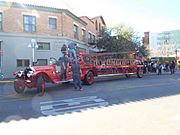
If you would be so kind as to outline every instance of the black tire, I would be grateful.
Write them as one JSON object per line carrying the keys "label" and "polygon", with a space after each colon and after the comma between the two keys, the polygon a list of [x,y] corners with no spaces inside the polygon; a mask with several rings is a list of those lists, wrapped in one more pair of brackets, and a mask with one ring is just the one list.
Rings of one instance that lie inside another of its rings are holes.
{"label": "black tire", "polygon": [[43,77],[44,76],[39,76],[37,80],[37,91],[41,97],[42,95],[43,97],[45,90],[45,81]]}
{"label": "black tire", "polygon": [[142,72],[140,68],[138,68],[137,71],[137,76],[138,78],[142,78],[143,76],[143,70]]}
{"label": "black tire", "polygon": [[15,80],[14,83],[14,89],[18,94],[23,93],[24,93],[25,88],[25,84],[23,80]]}
{"label": "black tire", "polygon": [[86,75],[84,79],[84,83],[87,85],[89,85],[93,84],[94,80],[94,75],[90,70]]}

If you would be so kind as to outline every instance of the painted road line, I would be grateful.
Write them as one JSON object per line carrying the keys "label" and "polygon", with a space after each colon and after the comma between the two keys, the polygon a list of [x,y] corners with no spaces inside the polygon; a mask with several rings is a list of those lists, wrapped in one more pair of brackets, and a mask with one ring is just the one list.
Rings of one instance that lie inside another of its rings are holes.
{"label": "painted road line", "polygon": [[98,97],[96,96],[87,96],[85,97],[76,98],[61,100],[51,101],[41,102],[39,103],[43,105],[44,104],[56,103],[61,102],[66,102],[64,103],[70,102],[72,102],[85,100],[89,99],[87,100],[92,99],[90,100],[95,99]]}
{"label": "painted road line", "polygon": [[109,105],[108,104],[108,102],[104,102],[102,103],[98,103],[83,105],[77,106],[64,108],[60,109],[54,109],[46,111],[42,111],[42,114],[45,115],[55,115],[69,113],[75,112],[79,112],[88,108],[101,107]]}
{"label": "painted road line", "polygon": [[0,83],[13,83],[15,81],[13,80],[0,80]]}
{"label": "painted road line", "polygon": [[70,99],[60,100],[52,101],[40,102],[40,109],[43,115],[54,115],[68,113],[80,111],[84,110],[84,109],[96,107],[106,106],[109,104],[103,99],[99,98],[96,96],[88,96],[86,97],[74,98]]}

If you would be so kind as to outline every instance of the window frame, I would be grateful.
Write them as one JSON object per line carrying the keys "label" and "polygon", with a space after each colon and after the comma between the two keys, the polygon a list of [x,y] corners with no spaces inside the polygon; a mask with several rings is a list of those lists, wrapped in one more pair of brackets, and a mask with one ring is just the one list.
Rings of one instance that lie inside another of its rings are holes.
{"label": "window frame", "polygon": [[[57,18],[53,17],[49,17],[48,20],[48,25],[49,29],[53,30],[57,30]],[[54,19],[55,21],[53,23],[50,21]]]}
{"label": "window frame", "polygon": [[85,43],[86,39],[86,30],[84,29],[82,29],[82,41],[84,41]]}
{"label": "window frame", "polygon": [[[50,42],[37,42],[38,47],[37,50],[38,51],[50,51],[51,50],[51,46]],[[44,47],[41,48],[40,46],[44,46],[45,45],[49,45],[49,48],[48,46],[46,50],[46,46],[45,49],[43,49]]]}
{"label": "window frame", "polygon": [[73,26],[73,30],[74,38],[77,39],[78,39],[78,25],[74,24]]}
{"label": "window frame", "polygon": [[[16,67],[27,67],[30,65],[30,59],[16,59]],[[21,61],[21,64],[18,66],[18,61]],[[28,62],[28,64],[25,63]]]}
{"label": "window frame", "polygon": [[90,32],[88,32],[88,43],[92,43],[92,33]]}
{"label": "window frame", "polygon": [[[23,31],[26,32],[35,33],[36,31],[36,16],[30,15],[23,15]],[[27,23],[26,20],[26,16],[27,18]],[[26,28],[27,25],[27,30]]]}

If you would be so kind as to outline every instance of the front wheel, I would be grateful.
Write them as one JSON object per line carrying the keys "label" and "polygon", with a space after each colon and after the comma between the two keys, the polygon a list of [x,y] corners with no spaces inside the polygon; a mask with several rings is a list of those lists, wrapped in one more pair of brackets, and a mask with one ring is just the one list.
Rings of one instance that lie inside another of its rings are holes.
{"label": "front wheel", "polygon": [[94,82],[94,76],[92,72],[90,70],[86,75],[84,80],[85,84],[90,85]]}
{"label": "front wheel", "polygon": [[45,91],[45,81],[43,77],[44,76],[39,76],[37,80],[37,90],[40,96],[43,96]]}
{"label": "front wheel", "polygon": [[24,93],[25,88],[25,84],[23,80],[15,80],[14,83],[14,90],[18,93]]}

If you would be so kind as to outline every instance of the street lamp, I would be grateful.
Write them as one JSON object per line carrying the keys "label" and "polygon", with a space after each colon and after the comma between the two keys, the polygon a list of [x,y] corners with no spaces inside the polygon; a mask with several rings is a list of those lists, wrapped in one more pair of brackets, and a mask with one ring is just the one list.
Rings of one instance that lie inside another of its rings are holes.
{"label": "street lamp", "polygon": [[37,43],[35,39],[31,39],[30,44],[29,43],[28,47],[32,48],[32,64],[34,67],[35,63],[35,48],[39,48],[38,47]]}

